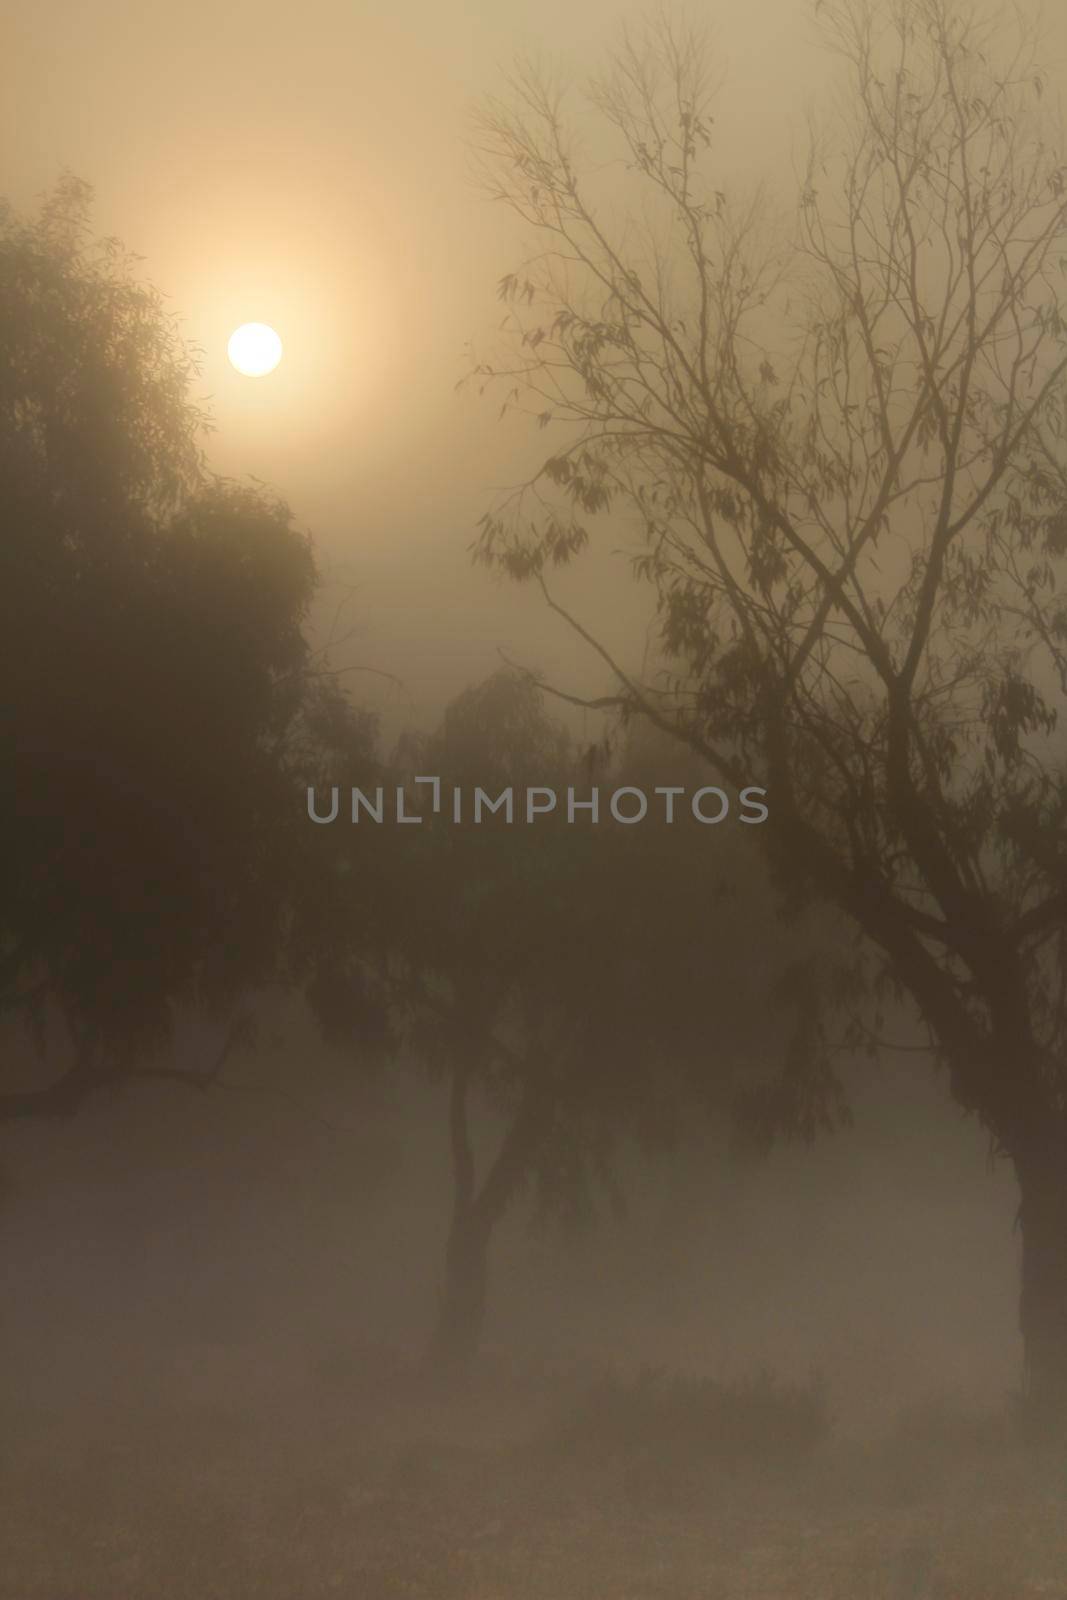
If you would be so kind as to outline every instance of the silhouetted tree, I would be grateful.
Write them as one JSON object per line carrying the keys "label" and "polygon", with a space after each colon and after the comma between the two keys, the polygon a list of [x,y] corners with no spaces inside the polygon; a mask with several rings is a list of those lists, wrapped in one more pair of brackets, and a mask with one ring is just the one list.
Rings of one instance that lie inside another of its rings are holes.
{"label": "silhouetted tree", "polygon": [[[598,1193],[621,1200],[613,1159],[621,1140],[662,1148],[698,1101],[723,1115],[757,1078],[766,1050],[780,1043],[782,1027],[767,1018],[766,996],[780,941],[759,941],[756,895],[727,900],[723,854],[698,824],[616,823],[609,814],[610,795],[628,780],[621,766],[600,773],[598,822],[580,810],[568,821],[567,787],[581,800],[591,797],[589,773],[560,728],[545,714],[539,692],[523,674],[504,670],[456,698],[435,737],[404,741],[394,776],[407,787],[407,808],[424,819],[415,827],[363,820],[344,837],[373,830],[386,903],[374,918],[382,963],[369,975],[363,934],[354,962],[347,956],[344,930],[366,914],[366,875],[339,869],[331,935],[338,962],[332,1018],[343,1023],[348,996],[359,1019],[376,984],[388,983],[397,1036],[413,1063],[446,1084],[453,1192],[444,1277],[430,1353],[431,1370],[449,1377],[467,1372],[477,1351],[486,1311],[490,1247],[495,1228],[523,1194],[532,1194],[543,1211],[577,1222],[591,1216]],[[556,809],[526,821],[526,787],[552,788]],[[503,807],[473,820],[476,789],[495,801],[512,789],[512,822]],[[420,775],[440,778],[440,807],[433,812],[429,787],[414,783]],[[357,885],[360,903],[345,910],[345,883]],[[635,814],[640,802],[632,795],[621,804]]]}
{"label": "silhouetted tree", "polygon": [[772,818],[758,833],[783,886],[833,902],[858,924],[875,977],[914,1005],[958,1103],[978,1116],[1019,1179],[1023,1252],[1021,1318],[1032,1417],[1067,1421],[1067,1075],[1064,1032],[1067,786],[1056,734],[1067,694],[1067,618],[1061,596],[1067,538],[1063,261],[1067,239],[1067,165],[1040,108],[1044,73],[1023,27],[980,23],[957,0],[824,0],[816,9],[829,46],[843,57],[850,92],[840,116],[813,143],[790,240],[758,202],[734,199],[714,148],[706,44],[669,20],[624,43],[589,94],[640,191],[620,224],[573,151],[560,93],[533,67],[478,113],[476,143],[486,184],[537,232],[535,254],[500,284],[515,336],[505,354],[474,369],[558,433],[534,481],[484,517],[478,556],[544,588],[549,565],[578,555],[598,513],[626,509],[646,538],[635,571],[658,595],[662,643],[675,673],[665,693],[616,668],[619,701],[702,752],[728,778],[767,785]]}
{"label": "silhouetted tree", "polygon": [[0,210],[0,637],[4,774],[0,797],[0,1007],[41,1034],[51,1019],[62,1019],[72,1040],[66,1068],[49,1082],[0,1091],[0,1119],[67,1112],[99,1085],[147,1071],[207,1085],[223,1062],[189,1074],[151,1060],[169,1036],[175,1006],[204,1003],[225,1016],[242,993],[284,975],[286,909],[303,889],[300,856],[307,832],[302,788],[333,744],[358,762],[369,759],[375,731],[314,668],[302,626],[317,580],[310,540],[294,527],[288,507],[264,490],[219,479],[208,472],[198,443],[207,419],[189,397],[196,366],[156,291],[140,283],[116,241],[91,238],[88,187],[68,176],[30,221]]}

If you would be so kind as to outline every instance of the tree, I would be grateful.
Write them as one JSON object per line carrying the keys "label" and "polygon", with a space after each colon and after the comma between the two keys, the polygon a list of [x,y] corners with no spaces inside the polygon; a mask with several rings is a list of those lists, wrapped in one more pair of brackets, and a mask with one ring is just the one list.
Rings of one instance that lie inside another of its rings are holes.
{"label": "tree", "polygon": [[68,176],[30,221],[0,210],[0,671],[6,778],[0,800],[3,905],[0,909],[0,1007],[38,1031],[60,1018],[71,1038],[67,1067],[49,1083],[0,1092],[0,1119],[68,1112],[102,1084],[149,1071],[205,1086],[216,1078],[225,1056],[198,1075],[148,1063],[170,1034],[175,1006],[204,1003],[231,1017],[238,996],[285,973],[285,920],[301,882],[300,857],[305,836],[302,787],[333,742],[353,760],[369,760],[373,724],[345,706],[331,679],[318,676],[301,626],[318,580],[309,538],[294,527],[289,507],[266,491],[209,474],[198,442],[207,420],[188,395],[196,365],[156,291],[139,283],[116,241],[91,239],[88,187]]}
{"label": "tree", "polygon": [[477,556],[547,590],[546,571],[580,553],[598,514],[626,510],[642,532],[635,574],[654,588],[670,678],[650,685],[627,673],[585,632],[617,675],[617,701],[701,752],[732,780],[765,784],[772,816],[759,835],[781,885],[841,908],[859,928],[869,976],[913,1005],[959,1104],[977,1116],[1019,1179],[1022,1241],[1021,1320],[1031,1418],[1067,1422],[1067,1074],[1064,1029],[1067,787],[1054,738],[1067,696],[1067,617],[1061,597],[1067,544],[1067,360],[1061,287],[1067,228],[1067,165],[1043,114],[1040,60],[1026,27],[981,22],[958,0],[825,0],[815,8],[828,45],[844,59],[844,109],[814,137],[788,239],[756,201],[733,198],[714,151],[706,41],[667,20],[624,42],[589,92],[636,185],[630,220],[614,227],[572,148],[562,94],[534,67],[478,112],[476,142],[484,182],[536,231],[536,255],[500,284],[514,336],[500,356],[473,369],[560,435],[533,480],[484,516]]}
{"label": "tree", "polygon": [[[430,1370],[447,1379],[468,1373],[477,1353],[487,1309],[490,1251],[495,1230],[524,1194],[532,1193],[542,1213],[578,1223],[591,1219],[599,1196],[622,1203],[614,1157],[634,1139],[649,1150],[668,1146],[695,1103],[723,1116],[760,1075],[756,1068],[782,1029],[751,1006],[752,993],[779,951],[756,940],[754,898],[727,900],[730,877],[737,881],[699,824],[618,823],[608,812],[611,792],[634,779],[624,764],[602,765],[594,780],[524,674],[504,670],[456,698],[436,735],[402,744],[394,778],[408,789],[407,811],[424,819],[410,829],[363,821],[349,835],[373,828],[386,905],[373,917],[382,952],[377,972],[368,976],[364,946],[352,962],[343,933],[365,915],[365,878],[338,869],[336,907],[329,916],[338,971],[328,1018],[344,1027],[346,996],[355,996],[357,1019],[369,986],[388,982],[396,1035],[408,1060],[446,1088],[452,1205],[441,1294],[429,1352]],[[524,809],[527,787],[549,788],[557,796],[555,810],[528,823]],[[603,816],[567,812],[566,789],[587,800],[595,784]],[[478,788],[494,801],[511,791],[514,808],[472,814]],[[417,792],[418,776],[440,779],[440,809],[432,811],[428,786]],[[362,910],[345,904],[345,884],[360,884]],[[348,864],[331,844],[337,868]]]}

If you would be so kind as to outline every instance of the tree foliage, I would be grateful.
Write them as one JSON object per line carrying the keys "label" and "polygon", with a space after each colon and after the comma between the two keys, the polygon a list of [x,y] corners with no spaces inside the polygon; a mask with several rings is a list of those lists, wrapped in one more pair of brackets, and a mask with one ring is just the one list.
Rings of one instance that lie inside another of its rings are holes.
{"label": "tree foliage", "polygon": [[301,790],[325,737],[366,755],[375,732],[313,670],[303,622],[318,579],[311,546],[284,503],[261,487],[221,480],[208,472],[199,442],[207,419],[190,397],[196,362],[156,291],[138,281],[132,261],[113,240],[93,240],[88,187],[67,177],[31,220],[0,211],[0,646],[6,779],[0,804],[4,898],[0,918],[3,1009],[39,1026],[61,1016],[72,1038],[73,1066],[48,1088],[0,1097],[0,1115],[68,1109],[90,1088],[141,1063],[168,1038],[175,1005],[206,1002],[225,1012],[239,993],[280,974],[287,909],[299,879]]}
{"label": "tree foliage", "polygon": [[[762,885],[751,854],[727,860],[696,821],[619,823],[609,816],[608,795],[638,776],[637,751],[627,748],[599,771],[600,819],[567,810],[567,789],[588,800],[591,771],[526,674],[505,669],[456,697],[435,735],[401,741],[390,778],[406,792],[406,811],[423,819],[412,827],[363,820],[338,842],[322,829],[336,866],[330,916],[334,971],[323,1021],[362,1040],[368,1004],[384,989],[390,1003],[394,1038],[407,1061],[443,1087],[454,1192],[445,1278],[432,1355],[443,1370],[463,1369],[474,1357],[487,1303],[489,1247],[495,1228],[524,1196],[540,1214],[573,1225],[589,1221],[603,1201],[621,1208],[620,1154],[635,1145],[649,1152],[669,1148],[693,1114],[727,1119],[736,1109],[748,1130],[763,1128],[768,1108],[758,1099],[768,1054],[786,1047],[789,1006],[772,1015],[763,995],[786,944],[758,933]],[[353,849],[366,853],[370,828],[381,902],[370,911],[377,958],[370,959],[363,924],[368,913],[367,874],[353,870]],[[833,1098],[824,1085],[793,1112],[792,1132],[811,1131],[806,1119],[833,1120]],[[529,823],[522,807],[527,785],[553,791],[557,808]],[[510,785],[518,792],[512,821],[502,808],[473,819],[475,790],[497,801]],[[440,780],[437,811],[426,777]],[[670,763],[660,762],[656,782],[669,779]]]}

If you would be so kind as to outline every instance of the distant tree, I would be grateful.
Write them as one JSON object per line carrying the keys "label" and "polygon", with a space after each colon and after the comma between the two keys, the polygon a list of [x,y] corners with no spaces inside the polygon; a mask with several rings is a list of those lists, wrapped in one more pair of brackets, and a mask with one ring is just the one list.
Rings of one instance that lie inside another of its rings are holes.
{"label": "distant tree", "polygon": [[[60,1020],[69,1036],[64,1069],[39,1086],[12,1083],[0,1091],[0,1119],[68,1112],[99,1086],[139,1072],[168,1073],[155,1057],[169,1036],[176,1006],[205,1003],[226,1017],[240,995],[286,972],[285,923],[302,884],[303,786],[333,745],[357,764],[371,759],[375,730],[315,668],[302,625],[318,580],[311,545],[283,503],[263,489],[218,479],[207,470],[199,441],[208,420],[188,395],[196,367],[157,291],[140,283],[118,243],[91,237],[89,187],[68,176],[31,220],[0,208],[0,708],[4,771],[0,794],[0,1003],[9,1023],[29,1024],[40,1038]],[[185,1080],[208,1084],[220,1062]]]}
{"label": "distant tree", "polygon": [[1058,740],[1067,689],[1063,587],[1067,532],[1067,357],[1063,289],[1067,234],[1067,163],[1040,103],[1045,73],[1024,21],[982,23],[958,0],[824,0],[814,8],[848,75],[849,98],[800,175],[793,240],[754,203],[733,199],[715,147],[705,42],[670,20],[625,43],[591,88],[591,102],[634,179],[633,205],[603,203],[568,134],[561,93],[529,67],[479,113],[476,140],[486,185],[536,232],[532,259],[501,282],[514,339],[474,373],[553,430],[551,446],[533,483],[483,518],[479,557],[546,588],[546,573],[581,552],[600,512],[627,510],[644,536],[635,573],[654,588],[672,679],[652,687],[617,667],[618,701],[704,754],[724,775],[768,787],[772,818],[759,834],[781,883],[840,907],[866,938],[857,948],[873,978],[914,1006],[958,1103],[979,1118],[1021,1186],[1022,1328],[1033,1422],[1067,1427],[1067,782]]}
{"label": "distant tree", "polygon": [[[363,821],[351,833],[370,827],[390,862],[382,877],[391,906],[377,919],[397,1035],[410,1062],[446,1085],[453,1200],[442,1289],[429,1355],[431,1369],[445,1377],[465,1373],[477,1354],[487,1308],[490,1248],[495,1229],[522,1196],[532,1197],[542,1212],[578,1223],[592,1216],[598,1195],[621,1202],[615,1157],[624,1143],[663,1149],[699,1107],[725,1116],[758,1083],[766,1051],[781,1046],[784,1026],[768,1017],[767,992],[781,944],[758,939],[758,876],[749,873],[750,901],[727,895],[745,876],[698,824],[615,823],[609,797],[628,779],[618,762],[598,775],[600,819],[567,821],[566,789],[588,799],[591,775],[524,675],[504,670],[454,700],[437,735],[402,746],[398,776],[424,821],[410,828]],[[334,997],[355,994],[359,1014],[367,988],[345,957],[343,888],[333,934],[339,965]],[[472,821],[473,798],[478,786],[493,800],[513,788],[514,822],[501,810]],[[528,823],[523,809],[527,786],[555,789],[557,809]],[[441,778],[441,810],[432,813],[429,789],[412,783],[420,775]],[[464,815],[457,823],[452,806],[458,790]],[[343,1020],[343,998],[336,998],[332,1016]]]}

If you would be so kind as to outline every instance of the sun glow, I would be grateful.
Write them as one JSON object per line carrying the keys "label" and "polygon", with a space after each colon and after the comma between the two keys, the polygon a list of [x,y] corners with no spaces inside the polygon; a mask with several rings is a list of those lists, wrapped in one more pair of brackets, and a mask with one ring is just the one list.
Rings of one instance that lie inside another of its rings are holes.
{"label": "sun glow", "polygon": [[229,359],[234,368],[243,375],[256,377],[267,375],[276,368],[282,357],[282,342],[275,330],[263,323],[247,323],[237,328],[230,337],[227,348]]}

